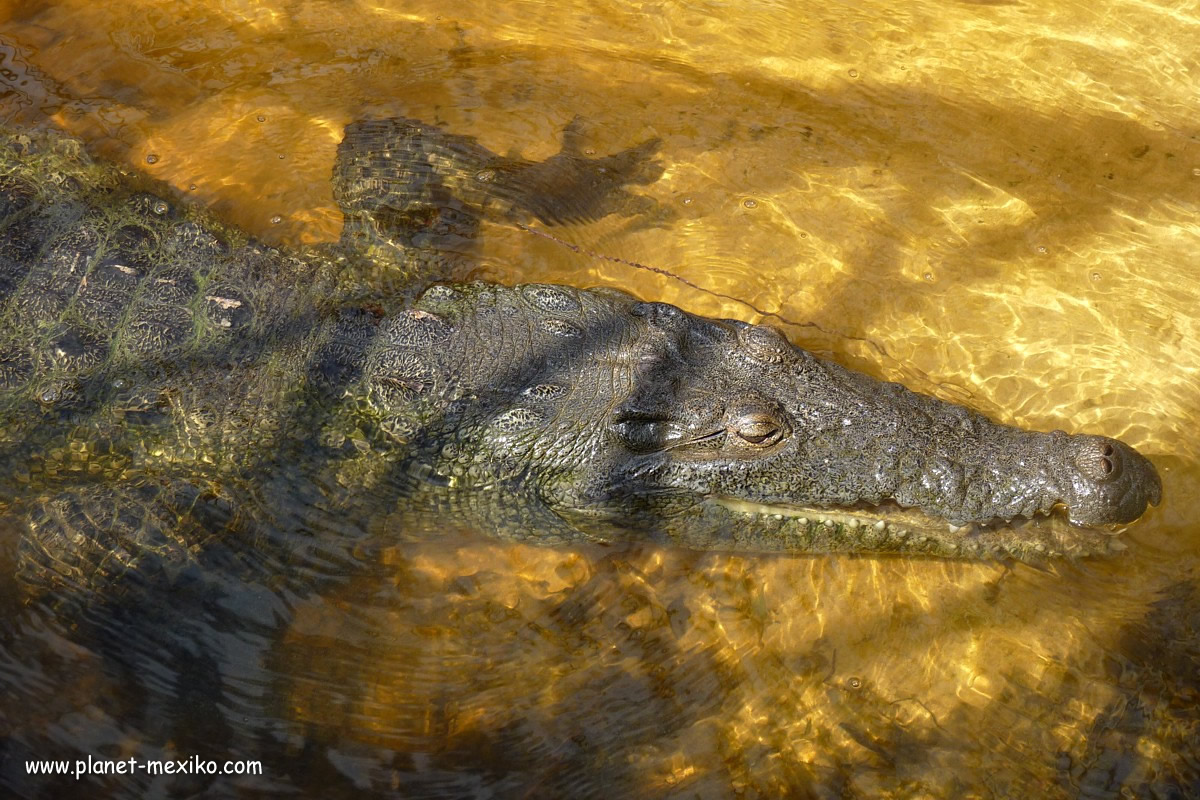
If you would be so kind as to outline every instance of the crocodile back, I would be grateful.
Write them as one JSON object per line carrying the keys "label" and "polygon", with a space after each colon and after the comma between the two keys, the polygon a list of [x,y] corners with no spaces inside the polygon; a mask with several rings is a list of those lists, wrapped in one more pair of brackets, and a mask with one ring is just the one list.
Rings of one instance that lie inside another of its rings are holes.
{"label": "crocodile back", "polygon": [[[167,449],[199,451],[219,444],[229,451],[231,433],[264,422],[263,410],[276,404],[287,375],[270,380],[270,366],[305,334],[296,290],[313,267],[302,258],[287,258],[171,200],[167,191],[90,159],[76,141],[52,134],[16,134],[0,137],[0,461],[0,487],[7,488],[61,472],[110,476]],[[105,449],[126,451],[123,456],[102,457]],[[178,442],[182,430],[191,441]],[[168,432],[176,444],[166,447]]]}

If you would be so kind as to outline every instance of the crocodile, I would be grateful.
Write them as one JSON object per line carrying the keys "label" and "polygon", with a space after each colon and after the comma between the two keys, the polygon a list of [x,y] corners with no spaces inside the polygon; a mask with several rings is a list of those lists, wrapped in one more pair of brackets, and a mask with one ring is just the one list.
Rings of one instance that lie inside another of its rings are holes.
{"label": "crocodile", "polygon": [[629,186],[658,178],[654,140],[607,157],[587,158],[569,128],[560,154],[542,162],[497,156],[475,141],[410,119],[351,123],[338,150],[332,185],[346,222],[340,242],[288,252],[260,243],[134,172],[91,158],[79,141],[55,132],[8,132],[0,145],[0,514],[19,521],[18,572],[29,586],[81,585],[194,561],[225,536],[259,543],[266,529],[296,548],[319,548],[316,528],[367,530],[352,520],[385,519],[388,536],[456,519],[499,537],[541,544],[646,542],[713,550],[885,554],[1026,560],[1110,553],[1123,548],[1118,533],[1161,498],[1161,482],[1151,462],[1127,444],[1099,435],[1028,431],[995,422],[976,411],[858,373],[795,346],[771,326],[696,316],[668,303],[641,300],[621,291],[542,284],[507,286],[467,281],[483,221],[539,220],[547,225],[651,209]]}

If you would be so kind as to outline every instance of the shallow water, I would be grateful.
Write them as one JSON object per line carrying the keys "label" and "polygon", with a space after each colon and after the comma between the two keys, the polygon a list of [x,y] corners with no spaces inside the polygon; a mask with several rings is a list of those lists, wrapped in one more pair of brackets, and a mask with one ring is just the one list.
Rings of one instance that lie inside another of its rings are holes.
{"label": "shallow water", "polygon": [[[1106,4],[902,3],[579,4],[295,2],[280,10],[216,0],[193,4],[18,3],[0,7],[0,120],[19,125],[54,123],[83,137],[96,152],[157,177],[256,235],[287,246],[336,239],[341,221],[327,181],[343,125],[359,117],[405,115],[476,137],[491,150],[547,158],[577,115],[589,148],[602,155],[659,136],[663,178],[639,189],[661,212],[553,229],[558,242],[498,224],[486,229],[481,278],[616,286],[699,313],[779,324],[793,340],[854,367],[971,405],[1009,423],[1117,435],[1151,456],[1163,475],[1167,501],[1126,534],[1126,555],[1048,568],[898,559],[733,556],[657,549],[546,549],[498,542],[467,530],[362,555],[373,567],[338,587],[294,596],[265,586],[232,588],[222,608],[100,608],[74,621],[1,588],[0,783],[28,796],[261,796],[779,797],[1195,796],[1200,793],[1200,643],[1198,367],[1200,133],[1194,121],[1200,29],[1196,8],[1129,1]],[[262,776],[96,777],[42,784],[25,775],[25,758],[261,759]],[[0,564],[16,536],[0,530]]]}

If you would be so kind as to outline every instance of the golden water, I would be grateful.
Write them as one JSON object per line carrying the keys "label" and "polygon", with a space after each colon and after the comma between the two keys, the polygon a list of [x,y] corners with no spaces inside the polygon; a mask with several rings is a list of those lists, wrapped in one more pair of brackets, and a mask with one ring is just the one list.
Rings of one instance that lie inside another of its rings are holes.
{"label": "golden water", "polygon": [[[614,552],[538,549],[463,535],[389,553],[395,577],[360,581],[296,607],[269,663],[227,669],[225,689],[278,693],[276,731],[312,770],[264,777],[317,797],[339,784],[398,796],[897,797],[1098,797],[1200,792],[1200,513],[1200,346],[1200,123],[1200,7],[1129,0],[1106,3],[785,2],[695,3],[409,2],[32,2],[0,2],[0,122],[58,125],[83,137],[94,151],[160,178],[258,236],[286,245],[335,239],[341,223],[327,181],[342,126],[360,116],[412,116],[476,138],[494,151],[543,159],[557,150],[562,127],[578,115],[598,155],[660,136],[663,178],[641,189],[668,213],[654,225],[615,217],[557,232],[607,260],[505,226],[488,227],[482,276],[620,287],[703,314],[777,323],[797,342],[852,365],[1026,426],[1118,435],[1151,456],[1163,474],[1167,502],[1129,532],[1125,557],[1038,569],[987,564],[836,557],[745,557],[649,549]],[[89,693],[123,691],[96,678],[58,695],[55,683],[89,671],[91,653],[67,649],[26,682],[46,684],[45,726],[82,755],[121,721],[97,720]],[[668,269],[687,283],[616,260]]]}

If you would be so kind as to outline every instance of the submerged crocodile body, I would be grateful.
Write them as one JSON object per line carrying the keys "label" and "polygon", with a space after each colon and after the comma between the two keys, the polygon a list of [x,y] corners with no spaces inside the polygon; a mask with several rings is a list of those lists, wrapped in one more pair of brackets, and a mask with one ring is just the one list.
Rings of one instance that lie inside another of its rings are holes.
{"label": "submerged crocodile body", "polygon": [[342,244],[289,255],[255,243],[138,178],[90,160],[74,140],[52,135],[9,135],[0,145],[0,512],[22,520],[21,573],[31,582],[85,582],[145,564],[187,562],[216,537],[270,529],[304,542],[309,523],[296,508],[319,509],[330,521],[383,516],[400,529],[414,519],[463,519],[503,537],[541,542],[649,540],[702,548],[1029,558],[1117,549],[1113,526],[1131,522],[1160,497],[1160,483],[1151,463],[1122,442],[1098,436],[1030,432],[994,423],[977,413],[819,360],[768,327],[703,318],[612,290],[441,282],[461,275],[482,217],[531,215],[547,222],[610,213],[628,183],[657,177],[645,160],[653,143],[604,159],[583,159],[568,141],[563,154],[540,164],[496,157],[472,141],[406,120],[350,125],[335,170],[335,194],[347,218]]}

